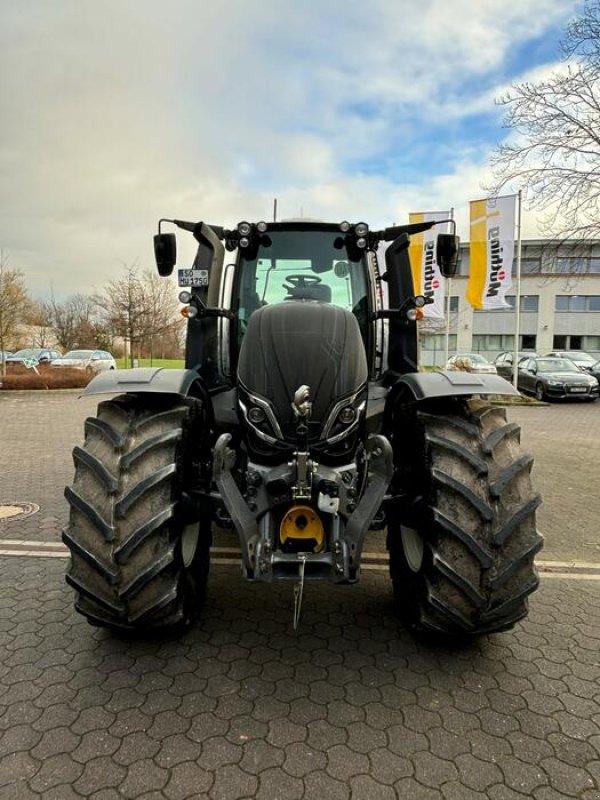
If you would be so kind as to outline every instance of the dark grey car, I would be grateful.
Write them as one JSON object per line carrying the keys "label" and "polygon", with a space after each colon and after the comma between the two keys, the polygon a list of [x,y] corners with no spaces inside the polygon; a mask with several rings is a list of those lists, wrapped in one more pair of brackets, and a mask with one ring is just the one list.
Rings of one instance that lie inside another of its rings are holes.
{"label": "dark grey car", "polygon": [[534,394],[538,400],[557,398],[563,398],[584,399],[592,401],[598,398],[599,388],[598,382],[595,378],[579,369],[570,359],[549,357],[526,358],[519,363],[518,378],[518,389],[523,392]]}
{"label": "dark grey car", "polygon": [[559,350],[551,352],[545,355],[553,357],[566,358],[570,360],[578,367],[589,373],[596,360],[592,355],[584,351],[576,350],[557,351]]}
{"label": "dark grey car", "polygon": [[[503,351],[495,359],[493,363],[497,369],[497,374],[509,381],[512,382],[513,376],[513,369],[514,351]],[[537,354],[533,352],[518,352],[518,361],[520,364],[523,359],[537,356]]]}

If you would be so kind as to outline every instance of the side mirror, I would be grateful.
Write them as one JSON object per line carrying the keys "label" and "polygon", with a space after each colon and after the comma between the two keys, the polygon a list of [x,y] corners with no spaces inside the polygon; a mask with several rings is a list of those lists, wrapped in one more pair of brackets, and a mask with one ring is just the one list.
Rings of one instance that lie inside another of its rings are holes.
{"label": "side mirror", "polygon": [[172,274],[176,261],[176,237],[174,233],[162,233],[154,236],[154,250],[156,263],[159,275],[166,278]]}
{"label": "side mirror", "polygon": [[451,278],[455,276],[457,268],[460,242],[459,237],[453,234],[438,234],[437,238],[436,255],[436,259],[442,275],[447,278]]}

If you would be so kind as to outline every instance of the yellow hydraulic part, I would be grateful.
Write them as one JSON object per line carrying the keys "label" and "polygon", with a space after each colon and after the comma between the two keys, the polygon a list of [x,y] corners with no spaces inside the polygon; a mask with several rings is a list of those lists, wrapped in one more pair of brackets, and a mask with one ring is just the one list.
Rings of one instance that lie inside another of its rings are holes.
{"label": "yellow hydraulic part", "polygon": [[281,523],[280,530],[280,540],[283,545],[288,539],[295,540],[314,540],[316,544],[313,549],[313,552],[321,552],[324,546],[325,536],[323,525],[319,516],[315,510],[308,506],[293,506],[285,515]]}

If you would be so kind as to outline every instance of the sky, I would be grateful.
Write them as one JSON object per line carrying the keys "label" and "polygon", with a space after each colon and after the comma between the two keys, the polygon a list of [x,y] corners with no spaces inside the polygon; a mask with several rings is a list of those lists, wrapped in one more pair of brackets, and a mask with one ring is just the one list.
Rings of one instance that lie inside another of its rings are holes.
{"label": "sky", "polygon": [[[491,153],[511,132],[502,126],[502,111],[493,101],[514,84],[560,67],[559,41],[566,23],[582,6],[570,0],[331,0],[215,0],[210,5],[194,0],[29,0],[0,0],[0,246],[5,262],[23,272],[32,296],[65,298],[75,292],[92,293],[123,274],[124,264],[154,269],[152,239],[161,216],[232,226],[241,220],[272,219],[275,197],[280,219],[301,216],[329,221],[364,220],[373,228],[408,221],[408,212],[454,209],[459,235],[468,240],[468,201],[484,197]],[[179,267],[189,266],[193,253],[192,235],[178,232]],[[534,214],[523,212],[523,238],[539,236]]]}

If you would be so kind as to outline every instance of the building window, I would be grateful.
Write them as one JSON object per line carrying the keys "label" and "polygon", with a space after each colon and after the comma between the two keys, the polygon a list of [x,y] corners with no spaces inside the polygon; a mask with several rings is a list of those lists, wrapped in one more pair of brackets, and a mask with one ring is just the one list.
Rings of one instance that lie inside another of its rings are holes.
{"label": "building window", "polygon": [[570,274],[596,274],[600,273],[600,257],[557,257],[547,261],[542,271],[551,273]]}
{"label": "building window", "polygon": [[600,296],[572,295],[557,295],[555,298],[555,309],[558,313],[567,311],[572,312],[600,311]]}
{"label": "building window", "polygon": [[[457,312],[459,305],[459,296],[450,296],[450,312]],[[447,311],[448,305],[448,299],[446,296],[444,299],[444,305],[445,311]]]}
{"label": "building window", "polygon": [[541,270],[541,258],[522,258],[521,263],[521,274],[539,273]]}
{"label": "building window", "polygon": [[550,272],[565,274],[584,274],[588,271],[590,259],[587,259],[579,257],[556,257],[552,263]]}
{"label": "building window", "polygon": [[[422,349],[435,352],[438,351],[445,351],[446,343],[446,338],[445,334],[424,334],[422,338]],[[449,339],[449,351],[456,351],[457,343],[457,338],[456,334],[450,334]]]}
{"label": "building window", "polygon": [[536,335],[521,335],[521,348],[524,350],[535,350],[536,346]]}
{"label": "building window", "polygon": [[[522,295],[520,298],[520,309],[521,313],[528,312],[537,314],[539,305],[539,295]],[[507,312],[514,311],[515,307],[516,299],[514,295],[506,295],[505,300],[510,307],[498,310]]]}
{"label": "building window", "polygon": [[472,338],[472,346],[473,352],[482,353],[493,351],[501,352],[499,351],[514,349],[514,335],[508,334],[495,335],[493,334],[474,334]]}
{"label": "building window", "polygon": [[485,339],[486,349],[489,350],[498,350],[502,349],[502,335],[487,334]]}
{"label": "building window", "polygon": [[532,312],[537,313],[539,304],[539,296],[535,295],[526,296],[526,295],[521,297],[521,301],[520,304],[521,308],[521,312]]}
{"label": "building window", "polygon": [[593,352],[600,351],[600,336],[591,335],[589,336],[575,335],[555,335],[553,338],[553,349],[558,350],[583,350]]}

